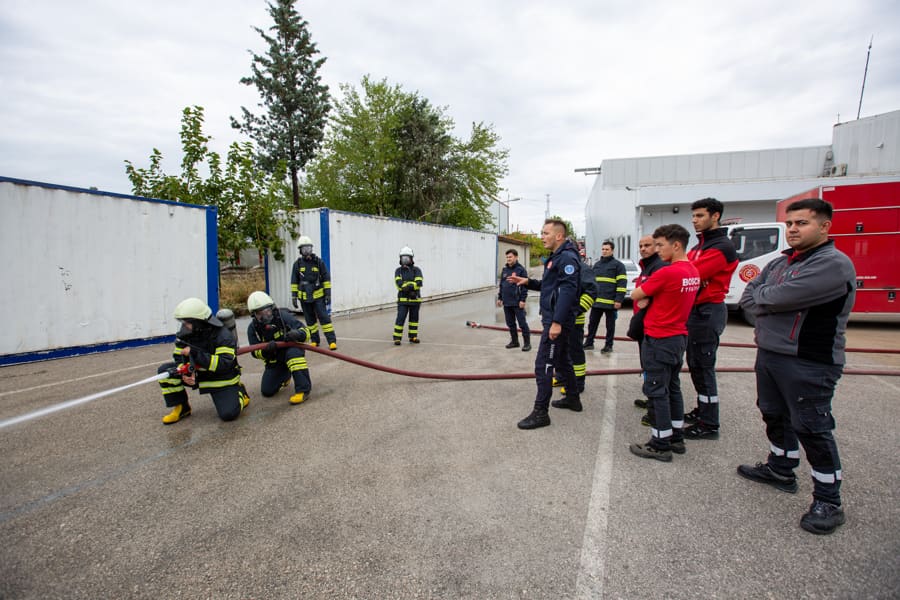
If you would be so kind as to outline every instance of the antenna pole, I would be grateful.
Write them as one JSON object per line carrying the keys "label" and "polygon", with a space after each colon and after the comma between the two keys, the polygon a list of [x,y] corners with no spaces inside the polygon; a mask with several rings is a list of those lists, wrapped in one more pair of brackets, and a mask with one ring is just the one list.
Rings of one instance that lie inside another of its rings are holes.
{"label": "antenna pole", "polygon": [[860,118],[861,108],[865,86],[870,55],[874,36],[872,36],[868,47],[867,56],[862,85],[857,116],[857,120]]}

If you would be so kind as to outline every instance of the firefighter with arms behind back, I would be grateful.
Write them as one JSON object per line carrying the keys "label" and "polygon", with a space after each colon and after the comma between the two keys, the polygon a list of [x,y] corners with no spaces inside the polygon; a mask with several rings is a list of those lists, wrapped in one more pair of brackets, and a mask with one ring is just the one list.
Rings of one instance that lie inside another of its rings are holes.
{"label": "firefighter with arms behind back", "polygon": [[298,308],[298,300],[309,330],[311,338],[309,343],[314,347],[320,344],[319,323],[331,350],[337,350],[336,335],[327,307],[331,304],[331,282],[329,273],[323,260],[313,253],[313,241],[307,236],[301,236],[298,241],[300,256],[293,265],[291,275],[291,291],[293,308]]}

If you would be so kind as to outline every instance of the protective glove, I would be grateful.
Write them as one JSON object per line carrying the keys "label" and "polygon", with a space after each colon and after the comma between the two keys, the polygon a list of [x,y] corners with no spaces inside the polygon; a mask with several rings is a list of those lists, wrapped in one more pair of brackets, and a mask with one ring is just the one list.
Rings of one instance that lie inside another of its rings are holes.
{"label": "protective glove", "polygon": [[291,302],[294,309],[298,308],[298,300],[297,296],[292,296],[291,298]]}
{"label": "protective glove", "polygon": [[273,360],[277,358],[278,347],[276,341],[270,341],[265,348],[261,353],[264,358],[268,360]]}
{"label": "protective glove", "polygon": [[288,331],[285,337],[286,341],[300,343],[305,342],[307,337],[305,331],[300,329],[293,329]]}

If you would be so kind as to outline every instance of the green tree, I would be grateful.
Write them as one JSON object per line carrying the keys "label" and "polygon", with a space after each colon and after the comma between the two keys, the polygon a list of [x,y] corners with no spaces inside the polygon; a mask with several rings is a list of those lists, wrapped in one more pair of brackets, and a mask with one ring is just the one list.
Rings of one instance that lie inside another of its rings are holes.
{"label": "green tree", "polygon": [[473,123],[471,137],[464,142],[452,136],[453,122],[442,110],[431,105],[428,100],[388,84],[386,80],[374,81],[367,76],[362,79],[360,91],[347,84],[342,85],[343,98],[337,103],[320,154],[308,166],[304,195],[311,203],[345,210],[481,229],[490,222],[490,199],[499,192],[499,181],[507,172],[506,162],[508,151],[498,147],[500,139],[489,126]]}
{"label": "green tree", "polygon": [[243,106],[241,121],[231,117],[232,126],[249,136],[257,145],[259,165],[274,175],[280,160],[285,162],[289,173],[294,207],[300,209],[299,173],[314,156],[322,141],[330,107],[330,99],[327,86],[322,84],[318,73],[326,58],[315,58],[319,53],[308,32],[308,23],[294,9],[294,0],[277,0],[268,3],[269,13],[275,23],[269,29],[271,35],[259,28],[254,28],[269,46],[265,56],[253,54],[251,67],[252,75],[241,79],[242,84],[255,86],[263,99],[258,105],[264,112],[256,116]]}
{"label": "green tree", "polygon": [[253,247],[262,252],[271,251],[276,258],[283,259],[283,243],[277,232],[282,226],[292,232],[296,231],[298,224],[291,209],[292,203],[285,181],[286,167],[283,161],[276,165],[275,173],[271,175],[256,166],[253,143],[231,143],[224,168],[220,155],[209,148],[210,137],[203,133],[204,110],[201,106],[185,107],[182,118],[181,139],[183,154],[181,176],[166,175],[162,168],[162,155],[158,149],[153,149],[150,156],[150,167],[137,169],[131,161],[126,160],[126,171],[135,195],[216,207],[219,254],[220,260],[233,262],[242,249]]}

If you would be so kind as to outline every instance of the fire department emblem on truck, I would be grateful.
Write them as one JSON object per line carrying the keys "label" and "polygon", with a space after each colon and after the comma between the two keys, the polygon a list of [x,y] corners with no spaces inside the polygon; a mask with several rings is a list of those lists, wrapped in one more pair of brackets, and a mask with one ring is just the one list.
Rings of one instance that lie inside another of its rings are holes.
{"label": "fire department emblem on truck", "polygon": [[758,266],[753,264],[747,264],[740,268],[739,272],[739,276],[742,281],[746,283],[754,279],[760,274],[760,270]]}

